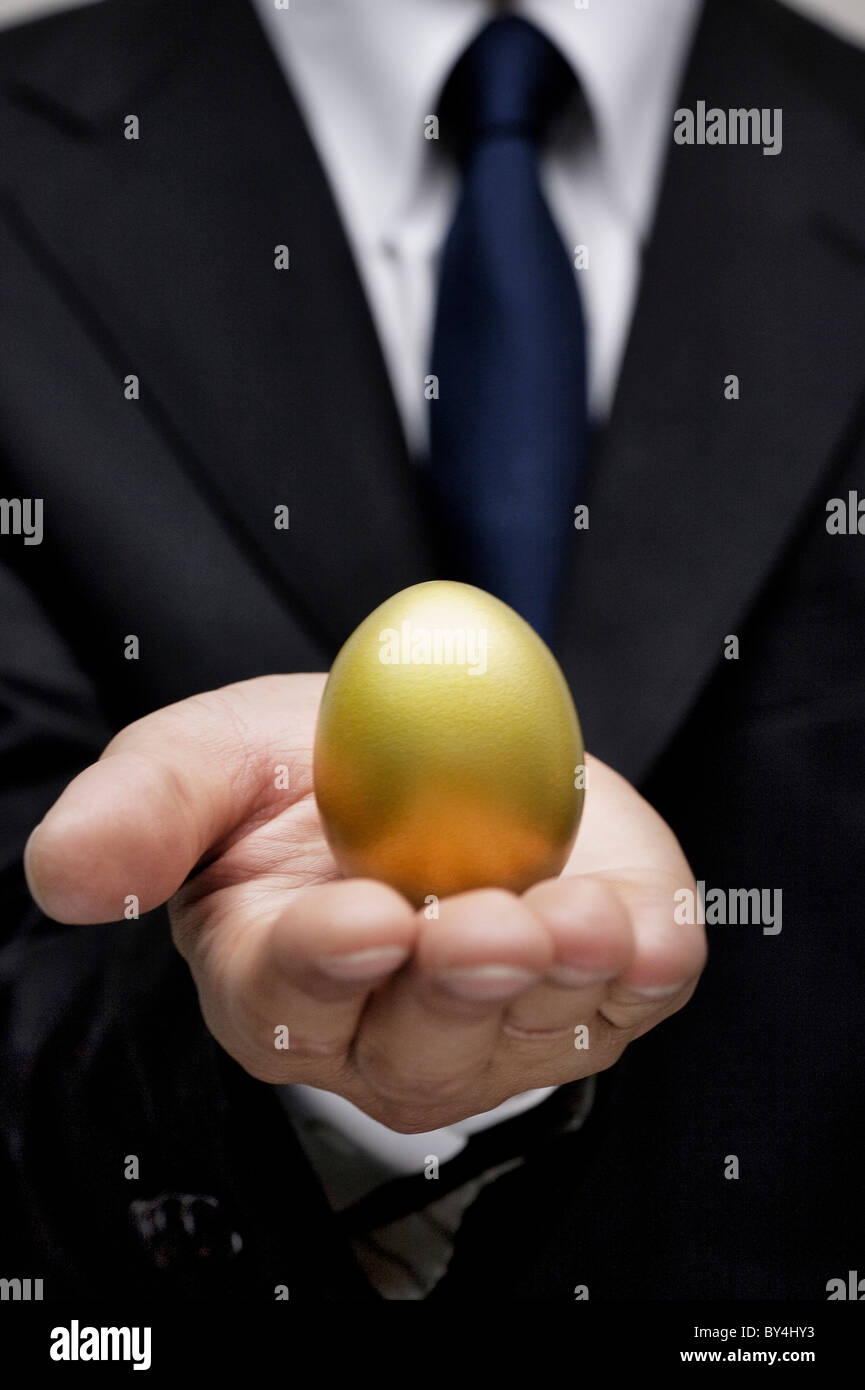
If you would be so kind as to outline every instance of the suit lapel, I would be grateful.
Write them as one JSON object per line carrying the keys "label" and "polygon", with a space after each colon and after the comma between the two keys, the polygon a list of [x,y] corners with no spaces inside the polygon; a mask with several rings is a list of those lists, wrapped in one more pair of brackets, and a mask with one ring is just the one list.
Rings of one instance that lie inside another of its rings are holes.
{"label": "suit lapel", "polygon": [[[99,68],[83,72],[58,43],[33,48],[13,80],[21,109],[21,176],[8,175],[16,214],[72,308],[89,320],[121,385],[128,372],[141,376],[141,407],[237,529],[249,552],[323,640],[332,645],[388,593],[435,574],[435,560],[373,326],[321,168],[255,17],[243,0],[144,0],[143,4],[98,6],[62,17],[80,54],[82,26],[94,25]],[[820,506],[861,389],[865,303],[862,236],[865,176],[844,82],[860,72],[838,42],[772,5],[709,0],[678,104],[783,108],[784,146],[775,158],[753,147],[676,146],[670,137],[668,164],[613,414],[589,475],[590,530],[576,532],[557,650],[577,700],[589,747],[634,779],[646,775],[722,660],[726,634],[742,635],[749,610],[811,514],[820,525]],[[806,72],[825,57],[838,102],[817,99]],[[140,140],[123,139],[123,118],[140,115]],[[274,269],[274,247],[289,247],[290,270]],[[279,504],[291,511],[288,532],[272,524]],[[739,400],[725,399],[725,378],[739,378]],[[69,130],[60,158],[57,122]]]}
{"label": "suit lapel", "polygon": [[[773,7],[710,3],[705,11],[678,106],[783,107],[783,150],[767,157],[756,147],[676,146],[671,138],[668,164],[612,418],[588,479],[589,530],[574,532],[573,563],[561,624],[561,655],[579,708],[588,747],[635,780],[646,775],[722,660],[726,635],[741,637],[741,662],[748,660],[745,626],[750,608],[804,525],[821,526],[831,469],[861,394],[865,356],[865,177],[852,123],[818,100],[796,74],[832,47],[832,71],[843,74],[842,45]],[[725,380],[738,376],[739,400],[725,398]]]}
{"label": "suit lapel", "polygon": [[[61,289],[89,320],[122,390],[127,373],[139,375],[142,409],[238,529],[252,557],[289,596],[314,633],[330,644],[340,641],[369,610],[395,590],[434,574],[415,484],[374,328],[327,185],[291,96],[250,7],[240,0],[170,6],[151,0],[143,5],[99,7],[68,16],[68,26],[98,24],[99,69],[89,82],[55,43],[48,68],[38,48],[19,85],[21,104],[34,111],[32,127],[53,125],[34,179],[17,192],[28,232]],[[71,130],[60,164],[55,116]],[[140,118],[139,140],[123,138],[127,114]],[[288,507],[288,530],[275,528],[275,508]],[[276,248],[288,248],[289,269],[275,268]]]}

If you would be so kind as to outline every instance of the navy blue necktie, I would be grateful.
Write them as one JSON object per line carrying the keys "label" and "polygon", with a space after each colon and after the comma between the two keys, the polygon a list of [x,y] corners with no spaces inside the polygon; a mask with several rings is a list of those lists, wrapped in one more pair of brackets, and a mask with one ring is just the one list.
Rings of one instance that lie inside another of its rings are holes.
{"label": "navy blue necktie", "polygon": [[532,25],[514,16],[492,21],[468,48],[449,79],[441,105],[442,131],[458,142],[463,177],[460,201],[443,251],[431,366],[440,392],[430,412],[431,481],[443,531],[452,543],[456,576],[487,588],[515,608],[546,638],[551,633],[586,445],[587,427],[585,329],[573,266],[541,192],[537,167],[538,144],[550,120],[577,86],[574,74],[556,48]]}

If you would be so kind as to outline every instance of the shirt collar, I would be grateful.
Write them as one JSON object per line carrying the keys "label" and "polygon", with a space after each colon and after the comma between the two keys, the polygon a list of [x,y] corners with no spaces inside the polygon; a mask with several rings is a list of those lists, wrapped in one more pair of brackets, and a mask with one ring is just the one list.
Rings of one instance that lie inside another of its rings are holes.
{"label": "shirt collar", "polygon": [[700,6],[700,0],[591,0],[586,10],[562,0],[515,0],[511,7],[488,0],[292,0],[290,9],[277,11],[270,0],[254,0],[262,24],[289,76],[317,140],[328,145],[323,153],[359,228],[368,236],[379,236],[419,190],[430,151],[423,134],[426,116],[435,114],[438,97],[458,57],[485,23],[498,14],[516,12],[543,29],[574,68],[584,92],[598,137],[600,165],[617,202],[640,236],[646,232],[664,142],[663,130],[672,113],[678,80]]}
{"label": "shirt collar", "polygon": [[672,116],[681,75],[702,4],[700,0],[591,0],[587,10],[556,0],[522,0],[513,9],[538,25],[559,48],[577,74],[591,114],[598,141],[598,154],[603,174],[617,202],[640,237],[646,234],[666,139],[672,140]]}

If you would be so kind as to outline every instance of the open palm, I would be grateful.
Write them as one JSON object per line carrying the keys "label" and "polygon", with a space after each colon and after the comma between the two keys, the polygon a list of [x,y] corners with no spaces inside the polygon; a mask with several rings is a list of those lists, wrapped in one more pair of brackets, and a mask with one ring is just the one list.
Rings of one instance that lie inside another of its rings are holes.
{"label": "open palm", "polygon": [[441,900],[431,920],[382,882],[342,878],[325,841],[312,790],[312,747],[317,710],[326,677],[318,674],[263,677],[222,688],[159,710],[121,731],[94,765],[75,778],[30,838],[25,861],[32,893],[45,912],[64,923],[120,920],[131,894],[143,913],[167,901],[175,944],[193,971],[206,1024],[225,1049],[252,1075],[272,1083],[303,1083],[338,1093],[393,1130],[422,1132],[486,1111],[524,1090],[568,1082],[612,1065],[629,1042],[687,1003],[706,958],[702,928],[674,922],[674,893],[696,885],[678,843],[665,823],[624,779],[590,756],[585,810],[575,849],[562,875],[517,896],[491,887]]}

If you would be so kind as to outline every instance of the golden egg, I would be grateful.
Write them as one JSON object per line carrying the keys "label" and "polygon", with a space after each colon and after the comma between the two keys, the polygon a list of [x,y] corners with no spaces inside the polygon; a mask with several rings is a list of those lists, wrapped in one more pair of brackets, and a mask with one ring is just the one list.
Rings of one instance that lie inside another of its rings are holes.
{"label": "golden egg", "polygon": [[319,710],[314,752],[314,789],[326,836],[339,867],[347,877],[369,877],[389,883],[418,907],[428,900],[484,886],[496,886],[518,892],[562,870],[576,836],[583,803],[583,742],[577,715],[564,675],[544,642],[514,610],[480,588],[450,581],[431,581],[402,590],[375,609],[344,643],[332,667]]}

